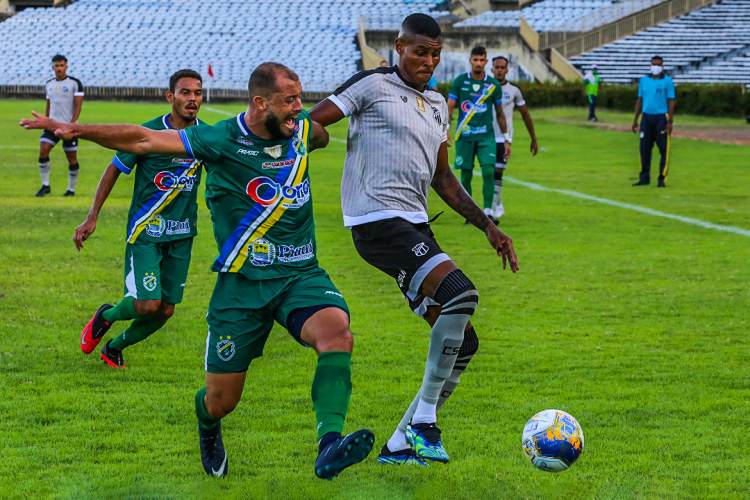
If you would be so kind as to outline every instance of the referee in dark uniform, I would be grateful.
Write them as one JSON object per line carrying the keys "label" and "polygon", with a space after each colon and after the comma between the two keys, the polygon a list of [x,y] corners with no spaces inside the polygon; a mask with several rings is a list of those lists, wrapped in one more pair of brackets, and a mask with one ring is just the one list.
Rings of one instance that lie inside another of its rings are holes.
{"label": "referee in dark uniform", "polygon": [[669,164],[669,140],[672,130],[675,102],[675,88],[672,79],[663,73],[663,59],[659,56],[654,56],[651,61],[650,74],[641,78],[639,86],[638,97],[635,108],[635,116],[632,129],[636,134],[639,128],[638,119],[642,111],[643,115],[640,124],[640,159],[641,165],[640,180],[632,186],[645,186],[650,184],[651,157],[654,143],[658,146],[661,157],[659,167],[658,188],[666,187],[665,183]]}

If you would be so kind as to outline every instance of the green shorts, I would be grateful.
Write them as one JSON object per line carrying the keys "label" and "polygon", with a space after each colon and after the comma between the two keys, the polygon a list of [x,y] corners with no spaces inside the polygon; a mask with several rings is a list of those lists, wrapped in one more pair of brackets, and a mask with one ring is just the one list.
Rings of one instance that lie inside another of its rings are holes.
{"label": "green shorts", "polygon": [[[275,320],[288,331],[287,319],[294,310],[329,305],[349,312],[343,296],[336,288],[325,271],[317,268],[293,277],[264,280],[251,280],[240,273],[219,273],[209,306],[207,317],[209,331],[206,343],[205,370],[210,373],[239,373],[247,370],[252,360],[262,356],[264,347]],[[299,338],[294,337],[301,345],[306,345]]]}
{"label": "green shorts", "polygon": [[474,168],[474,162],[475,156],[479,161],[480,166],[490,165],[494,167],[496,160],[496,149],[494,135],[489,135],[485,138],[476,140],[456,140],[455,145],[456,157],[455,155],[454,169],[471,170]]}
{"label": "green shorts", "polygon": [[131,296],[138,300],[161,300],[168,303],[177,304],[181,302],[190,264],[193,237],[161,243],[144,243],[126,244],[125,262],[125,296]]}

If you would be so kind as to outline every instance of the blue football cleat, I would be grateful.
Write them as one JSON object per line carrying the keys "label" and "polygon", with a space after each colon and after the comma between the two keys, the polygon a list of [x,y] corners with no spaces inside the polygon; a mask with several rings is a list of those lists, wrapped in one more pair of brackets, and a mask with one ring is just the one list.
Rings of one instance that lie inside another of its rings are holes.
{"label": "blue football cleat", "polygon": [[220,477],[227,475],[228,469],[228,458],[223,444],[221,432],[221,423],[220,420],[212,430],[204,429],[199,423],[200,449],[202,462],[205,472],[209,475]]}
{"label": "blue football cleat", "polygon": [[441,432],[439,428],[433,423],[424,423],[420,424],[412,424],[407,428],[406,439],[418,457],[422,459],[446,463],[449,461],[449,457],[442,444],[440,436]]}
{"label": "blue football cleat", "polygon": [[386,443],[383,447],[378,456],[377,461],[382,464],[407,465],[411,465],[430,466],[427,462],[418,457],[413,450],[409,448],[392,452],[389,450]]}
{"label": "blue football cleat", "polygon": [[371,430],[363,429],[339,438],[332,442],[320,452],[315,463],[315,473],[318,478],[331,480],[347,467],[358,463],[364,460],[373,448],[374,440],[374,435]]}

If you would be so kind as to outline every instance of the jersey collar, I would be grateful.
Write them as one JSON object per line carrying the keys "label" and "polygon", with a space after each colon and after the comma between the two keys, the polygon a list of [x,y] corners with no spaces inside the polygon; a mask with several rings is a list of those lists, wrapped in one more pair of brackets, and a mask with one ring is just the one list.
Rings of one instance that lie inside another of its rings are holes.
{"label": "jersey collar", "polygon": [[[468,78],[470,79],[474,79],[472,75],[471,71],[467,73]],[[488,76],[487,76],[486,72],[483,79],[483,81],[487,81]]]}
{"label": "jersey collar", "polygon": [[[171,113],[170,113],[163,115],[162,120],[163,124],[166,129],[172,129],[171,125],[169,124],[168,117]],[[198,119],[197,116],[194,120],[194,125],[198,125],[200,124]]]}
{"label": "jersey collar", "polygon": [[243,134],[244,135],[249,135],[250,133],[245,124],[244,119],[245,112],[242,112],[237,115],[237,122],[239,127]]}

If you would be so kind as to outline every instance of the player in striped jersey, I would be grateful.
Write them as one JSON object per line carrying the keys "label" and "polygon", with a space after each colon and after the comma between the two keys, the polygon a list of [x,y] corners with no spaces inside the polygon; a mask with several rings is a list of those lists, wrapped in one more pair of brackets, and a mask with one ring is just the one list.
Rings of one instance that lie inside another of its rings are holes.
{"label": "player in striped jersey", "polygon": [[[125,258],[125,298],[114,306],[103,304],[81,332],[80,346],[84,353],[91,353],[115,321],[132,321],[129,327],[118,336],[104,345],[100,357],[112,368],[124,368],[123,349],[143,340],[161,328],[174,313],[175,305],[181,302],[189,268],[193,239],[197,232],[197,193],[201,178],[201,163],[185,155],[178,157],[167,155],[138,155],[118,152],[105,171],[99,183],[91,209],[86,219],[76,230],[74,240],[79,251],[83,248],[83,243],[94,233],[100,211],[121,173],[128,175],[135,169],[134,191],[128,216]],[[197,117],[202,101],[202,77],[196,71],[186,69],[177,72],[171,76],[166,97],[172,106],[171,112],[143,124],[147,128],[153,130],[179,130],[200,124]]]}

